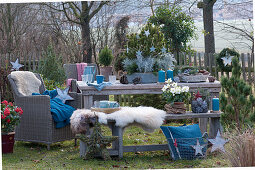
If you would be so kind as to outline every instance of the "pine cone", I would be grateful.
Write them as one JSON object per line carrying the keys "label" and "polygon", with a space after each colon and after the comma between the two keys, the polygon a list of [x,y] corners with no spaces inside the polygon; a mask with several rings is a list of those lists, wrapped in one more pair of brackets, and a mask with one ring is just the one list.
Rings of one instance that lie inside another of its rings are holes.
{"label": "pine cone", "polygon": [[128,84],[128,80],[126,75],[122,75],[124,76],[121,76],[120,81],[121,84]]}

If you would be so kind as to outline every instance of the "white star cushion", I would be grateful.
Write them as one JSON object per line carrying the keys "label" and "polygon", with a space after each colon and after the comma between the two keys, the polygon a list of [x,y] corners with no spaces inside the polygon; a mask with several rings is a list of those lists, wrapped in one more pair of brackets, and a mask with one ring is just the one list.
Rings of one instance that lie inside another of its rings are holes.
{"label": "white star cushion", "polygon": [[65,100],[74,100],[69,94],[68,96],[69,87],[65,88],[67,89],[62,90],[57,87],[56,88],[58,95],[55,97],[58,98],[64,103],[67,101]]}

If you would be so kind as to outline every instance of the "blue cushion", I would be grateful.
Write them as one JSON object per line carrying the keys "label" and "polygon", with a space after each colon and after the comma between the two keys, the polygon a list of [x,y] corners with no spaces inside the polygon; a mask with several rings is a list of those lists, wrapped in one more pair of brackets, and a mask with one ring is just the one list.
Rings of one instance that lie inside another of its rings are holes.
{"label": "blue cushion", "polygon": [[[195,155],[195,151],[191,146],[191,145],[195,145],[197,144],[197,140],[199,140],[200,145],[205,145],[206,141],[202,138],[202,135],[198,124],[193,124],[195,125],[191,125],[185,126],[187,125],[177,127],[169,126],[162,126],[160,127],[162,130],[167,139],[172,158],[175,160],[182,159],[192,159],[203,156],[204,155],[206,151],[206,147],[202,148],[203,155],[199,154]],[[177,143],[177,147],[175,146]]]}

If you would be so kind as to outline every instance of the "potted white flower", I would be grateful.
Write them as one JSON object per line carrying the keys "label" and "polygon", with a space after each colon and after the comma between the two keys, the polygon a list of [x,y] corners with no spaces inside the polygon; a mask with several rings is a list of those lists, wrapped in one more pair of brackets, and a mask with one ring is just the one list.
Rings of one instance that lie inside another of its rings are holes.
{"label": "potted white flower", "polygon": [[162,89],[163,94],[162,92],[163,97],[167,102],[166,106],[165,104],[165,109],[166,109],[168,113],[185,113],[186,111],[185,103],[188,103],[189,100],[191,95],[189,92],[189,87],[187,86],[182,86],[184,87],[178,86],[179,85],[175,82],[171,82],[173,81],[170,79],[169,79],[165,82],[167,83]]}

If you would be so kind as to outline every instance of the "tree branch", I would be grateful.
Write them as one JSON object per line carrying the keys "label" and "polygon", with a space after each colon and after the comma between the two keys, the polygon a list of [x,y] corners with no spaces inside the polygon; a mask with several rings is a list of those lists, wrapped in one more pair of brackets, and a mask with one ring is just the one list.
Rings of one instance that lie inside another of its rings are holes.
{"label": "tree branch", "polygon": [[101,1],[99,5],[89,16],[89,21],[92,17],[93,19],[93,16],[99,12],[104,5],[108,3],[108,1]]}
{"label": "tree branch", "polygon": [[254,41],[254,40],[253,36],[250,35],[246,32],[240,28],[234,26],[229,24],[218,21],[216,21],[216,22],[227,26],[233,29],[241,32],[241,34],[242,32],[244,36],[246,36],[253,41]]}
{"label": "tree branch", "polygon": [[[77,19],[80,19],[81,15],[80,17],[80,14],[78,14],[77,9],[73,4],[75,3],[71,2],[68,2],[68,4],[72,10],[74,14]],[[78,9],[79,9],[79,8],[78,7]]]}
{"label": "tree branch", "polygon": [[64,5],[66,4],[64,3],[62,3],[63,10],[62,13],[63,11],[65,15],[69,21],[77,24],[81,25],[81,22],[76,21],[70,18],[68,14]]}

